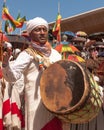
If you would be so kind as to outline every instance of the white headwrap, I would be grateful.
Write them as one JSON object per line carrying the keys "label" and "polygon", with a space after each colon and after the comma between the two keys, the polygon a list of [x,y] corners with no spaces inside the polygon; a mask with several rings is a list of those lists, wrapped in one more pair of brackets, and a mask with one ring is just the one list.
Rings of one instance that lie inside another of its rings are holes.
{"label": "white headwrap", "polygon": [[26,24],[26,29],[29,34],[34,28],[36,28],[37,26],[44,25],[48,30],[48,22],[44,19],[40,17],[36,17],[36,18],[29,20]]}
{"label": "white headwrap", "polygon": [[4,48],[12,48],[12,44],[6,41],[5,41],[3,45]]}
{"label": "white headwrap", "polygon": [[17,48],[13,50],[13,52],[15,55],[21,52],[22,51],[18,48]]}

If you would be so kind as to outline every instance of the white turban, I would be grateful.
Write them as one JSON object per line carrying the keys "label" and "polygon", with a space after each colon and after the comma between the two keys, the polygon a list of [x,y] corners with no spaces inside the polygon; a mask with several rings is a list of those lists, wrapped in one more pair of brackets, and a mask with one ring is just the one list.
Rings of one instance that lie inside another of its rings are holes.
{"label": "white turban", "polygon": [[5,49],[8,48],[12,48],[12,44],[6,41],[5,41],[3,45],[3,46]]}
{"label": "white turban", "polygon": [[20,53],[22,51],[20,49],[16,48],[13,52],[15,55]]}
{"label": "white turban", "polygon": [[34,28],[36,28],[37,26],[44,25],[48,30],[48,22],[44,19],[40,17],[36,17],[36,18],[29,20],[26,24],[26,29],[29,34]]}

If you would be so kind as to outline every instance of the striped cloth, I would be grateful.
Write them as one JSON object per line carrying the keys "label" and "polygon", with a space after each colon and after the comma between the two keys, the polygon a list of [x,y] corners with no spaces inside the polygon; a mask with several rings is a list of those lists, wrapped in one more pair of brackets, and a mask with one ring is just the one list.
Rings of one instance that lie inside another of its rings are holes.
{"label": "striped cloth", "polygon": [[[22,104],[21,103],[21,96],[22,96],[21,94],[16,87],[15,84],[11,84],[5,81],[5,84],[4,95],[2,95],[2,83],[0,86],[0,130],[4,130],[6,128],[10,129],[13,128],[18,128],[18,130],[23,130],[21,129],[25,127],[24,119],[21,109]],[[3,82],[2,79],[1,82]]]}

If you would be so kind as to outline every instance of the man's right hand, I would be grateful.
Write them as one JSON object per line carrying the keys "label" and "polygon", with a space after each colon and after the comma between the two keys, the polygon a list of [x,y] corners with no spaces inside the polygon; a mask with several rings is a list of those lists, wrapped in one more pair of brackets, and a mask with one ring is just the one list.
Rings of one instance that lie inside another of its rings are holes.
{"label": "man's right hand", "polygon": [[6,52],[5,50],[3,53],[2,61],[2,65],[5,66],[7,65],[10,57],[12,53],[11,49],[8,48]]}

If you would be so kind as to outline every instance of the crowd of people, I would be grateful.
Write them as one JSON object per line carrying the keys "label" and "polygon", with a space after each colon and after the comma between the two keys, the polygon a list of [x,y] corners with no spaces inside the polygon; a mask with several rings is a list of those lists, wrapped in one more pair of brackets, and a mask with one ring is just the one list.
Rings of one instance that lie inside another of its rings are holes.
{"label": "crowd of people", "polygon": [[[82,31],[79,31],[72,36],[69,35],[72,35],[72,32],[65,31],[68,33],[62,33],[65,35],[61,35],[61,40],[60,44],[56,39],[53,38],[53,40],[51,44],[52,44],[52,47],[59,51],[61,54],[63,59],[69,59],[69,55],[73,55],[80,56],[81,61],[85,61],[88,68],[94,72],[97,70],[97,71],[101,71],[103,74],[104,68],[104,41],[103,37],[104,39],[104,34],[102,31],[102,33],[100,32],[96,34],[99,36],[93,37],[92,36],[90,40],[89,36],[87,35],[88,34]],[[72,45],[73,46],[77,48],[78,49],[74,49],[74,51],[69,49]],[[104,83],[102,78],[102,86],[104,86]],[[100,35],[100,34],[103,34],[102,38]],[[61,51],[59,48],[61,47]],[[61,43],[62,47],[60,46]],[[82,57],[83,59],[83,60],[81,59]],[[78,32],[78,36],[77,34]]]}
{"label": "crowd of people", "polygon": [[[44,106],[41,98],[40,91],[40,81],[43,70],[44,71],[52,64],[53,64],[58,61],[63,59],[64,53],[68,53],[68,55],[72,55],[73,53],[68,51],[69,52],[66,51],[62,53],[58,52],[56,48],[56,44],[59,45],[55,39],[54,38],[55,45],[53,46],[49,43],[48,38],[48,31],[49,29],[48,22],[44,19],[40,17],[37,17],[30,20],[26,23],[26,33],[28,33],[28,35],[30,42],[29,47],[21,51],[20,48],[17,48],[13,49],[13,45],[8,42],[5,42],[3,48],[2,71],[3,74],[1,79],[0,98],[1,96],[0,103],[1,101],[0,113],[4,113],[0,115],[0,121],[1,119],[0,126],[1,130],[36,130],[103,130],[104,126],[104,110],[103,106],[102,106],[98,116],[94,119],[84,124],[71,124],[62,120],[61,120],[57,117]],[[100,49],[98,50],[95,46],[87,48],[88,47],[82,47],[83,49],[76,52],[74,52],[74,55],[78,55],[79,57],[83,58],[83,62],[85,62],[89,59],[94,59],[92,60],[97,61],[97,58],[101,56],[99,54],[103,51]],[[97,81],[101,92],[102,92],[102,88],[104,87],[104,81],[101,85],[100,83],[100,77],[94,73],[94,74],[97,78],[93,79]],[[75,43],[74,43],[67,41],[67,36],[65,37],[64,35],[64,42],[60,43],[65,45],[69,44],[75,46]],[[90,63],[87,67],[93,75],[93,68],[91,68],[91,64]],[[102,93],[101,98],[103,98]]]}

